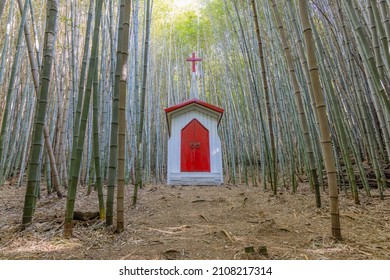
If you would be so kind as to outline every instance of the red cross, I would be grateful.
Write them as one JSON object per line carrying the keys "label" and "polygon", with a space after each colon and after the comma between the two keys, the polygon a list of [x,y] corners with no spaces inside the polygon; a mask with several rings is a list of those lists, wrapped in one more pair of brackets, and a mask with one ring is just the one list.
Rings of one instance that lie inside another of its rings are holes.
{"label": "red cross", "polygon": [[198,61],[202,61],[202,59],[201,58],[197,58],[195,55],[195,53],[192,53],[192,57],[186,59],[186,61],[188,61],[192,62],[192,72],[196,72],[196,62]]}

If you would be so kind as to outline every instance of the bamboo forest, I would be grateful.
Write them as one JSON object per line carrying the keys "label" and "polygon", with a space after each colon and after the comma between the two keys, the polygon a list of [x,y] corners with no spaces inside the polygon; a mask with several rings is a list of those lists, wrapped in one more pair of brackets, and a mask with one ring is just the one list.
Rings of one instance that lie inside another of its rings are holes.
{"label": "bamboo forest", "polygon": [[39,0],[0,0],[0,259],[158,259],[227,259],[231,260],[282,259],[390,259],[390,0]]}

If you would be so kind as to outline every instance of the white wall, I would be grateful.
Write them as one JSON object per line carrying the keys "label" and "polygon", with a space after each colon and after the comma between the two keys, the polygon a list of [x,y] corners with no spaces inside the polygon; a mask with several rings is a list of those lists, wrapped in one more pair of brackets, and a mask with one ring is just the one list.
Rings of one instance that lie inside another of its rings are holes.
{"label": "white wall", "polygon": [[[222,169],[222,159],[221,142],[217,131],[219,115],[201,107],[196,105],[194,106],[190,106],[184,110],[179,110],[172,114],[171,135],[168,144],[168,184],[186,184],[182,182],[193,181],[195,185],[197,182],[196,178],[204,178],[202,182],[206,184],[208,182],[209,184],[222,183],[223,174]],[[210,158],[210,173],[206,172],[191,172],[181,173],[180,170],[181,135],[181,131],[188,123],[194,119],[195,118],[207,128],[209,132]]]}

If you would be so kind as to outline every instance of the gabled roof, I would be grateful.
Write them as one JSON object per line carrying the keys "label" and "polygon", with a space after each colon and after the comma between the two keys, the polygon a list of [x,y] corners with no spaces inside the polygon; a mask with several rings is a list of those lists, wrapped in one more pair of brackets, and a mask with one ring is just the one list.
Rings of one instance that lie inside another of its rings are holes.
{"label": "gabled roof", "polygon": [[165,112],[168,113],[175,111],[181,108],[185,107],[194,103],[204,107],[212,110],[223,115],[224,109],[218,107],[208,103],[196,98],[194,98],[181,103],[180,103],[165,109]]}
{"label": "gabled roof", "polygon": [[221,108],[196,98],[194,98],[175,105],[165,109],[168,125],[168,131],[170,136],[171,116],[174,112],[187,107],[197,105],[206,109],[206,110],[210,110],[218,114],[219,115],[218,120],[218,125],[220,121],[224,111],[225,110]]}

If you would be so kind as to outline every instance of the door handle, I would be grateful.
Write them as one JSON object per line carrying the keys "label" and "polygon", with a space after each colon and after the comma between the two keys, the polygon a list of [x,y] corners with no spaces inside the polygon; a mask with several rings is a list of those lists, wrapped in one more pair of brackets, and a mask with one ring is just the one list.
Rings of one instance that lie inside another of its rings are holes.
{"label": "door handle", "polygon": [[190,148],[193,149],[199,149],[200,147],[200,142],[190,142]]}

